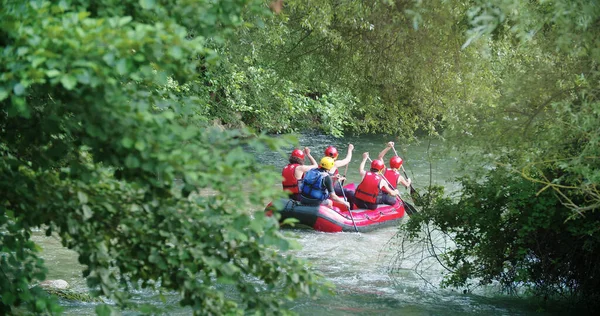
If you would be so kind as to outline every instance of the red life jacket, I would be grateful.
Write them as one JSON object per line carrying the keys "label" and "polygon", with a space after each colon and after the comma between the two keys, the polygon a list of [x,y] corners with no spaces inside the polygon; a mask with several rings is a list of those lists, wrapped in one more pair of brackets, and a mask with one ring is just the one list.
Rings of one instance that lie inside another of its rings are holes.
{"label": "red life jacket", "polygon": [[366,202],[372,203],[376,203],[378,194],[379,194],[380,188],[379,186],[382,179],[382,177],[376,173],[368,171],[365,175],[362,181],[356,189],[355,193],[355,197]]}
{"label": "red life jacket", "polygon": [[298,181],[299,180],[295,178],[295,170],[298,165],[299,167],[299,164],[288,164],[282,171],[283,180],[282,183],[283,189],[284,191],[288,191],[292,193],[299,193]]}
{"label": "red life jacket", "polygon": [[384,174],[384,177],[388,180],[392,187],[392,190],[397,188],[398,180],[400,176],[400,173],[396,170],[391,169],[387,169]]}

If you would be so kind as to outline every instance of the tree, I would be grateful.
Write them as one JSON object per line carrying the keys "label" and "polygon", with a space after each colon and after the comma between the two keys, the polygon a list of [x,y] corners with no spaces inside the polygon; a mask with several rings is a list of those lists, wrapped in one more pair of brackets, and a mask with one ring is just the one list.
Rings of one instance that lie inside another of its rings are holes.
{"label": "tree", "polygon": [[[543,183],[557,194],[564,204],[576,214],[600,208],[600,195],[598,189],[600,178],[600,154],[597,144],[600,137],[597,87],[591,82],[597,82],[599,74],[597,64],[600,60],[597,35],[600,30],[596,24],[590,23],[600,17],[600,11],[593,0],[542,2],[504,1],[500,3],[485,1],[476,1],[469,11],[471,27],[466,45],[476,40],[485,44],[495,92],[489,103],[478,102],[469,106],[457,107],[459,114],[446,120],[447,136],[461,139],[462,144],[480,144],[493,159],[509,151],[513,157],[518,157],[519,163],[512,163],[514,169],[526,176],[529,169],[561,169],[556,178],[532,178],[531,180]],[[581,203],[574,203],[566,191],[573,191],[573,195],[583,194],[587,198]]]}
{"label": "tree", "polygon": [[[248,212],[277,194],[260,184],[278,179],[278,175],[258,165],[254,157],[242,148],[278,148],[283,142],[242,130],[222,131],[202,123],[208,119],[201,115],[206,98],[196,80],[200,71],[215,53],[207,48],[207,40],[219,41],[243,22],[240,18],[243,11],[266,12],[260,2],[239,0],[226,2],[198,1],[157,2],[152,0],[132,1],[18,1],[2,0],[0,15],[0,158],[0,245],[0,311],[5,314],[22,305],[37,313],[57,311],[57,307],[29,285],[46,277],[43,262],[37,255],[37,246],[30,240],[32,228],[43,227],[48,235],[58,233],[64,245],[78,252],[88,284],[94,293],[114,299],[120,306],[127,306],[127,288],[146,287],[182,293],[182,305],[191,306],[196,314],[240,313],[240,310],[279,312],[282,300],[316,292],[316,276],[300,261],[279,251],[295,245],[282,236],[274,219]],[[234,301],[212,285],[234,283],[240,298]],[[110,307],[101,306],[96,310],[101,314],[109,313]],[[256,188],[247,194],[240,192],[240,187]]]}
{"label": "tree", "polygon": [[414,217],[404,231],[412,241],[424,239],[431,243],[431,235],[422,237],[421,228],[436,230],[453,241],[454,246],[443,250],[434,249],[434,255],[449,271],[444,284],[450,286],[499,283],[506,289],[513,290],[524,287],[540,297],[580,299],[593,306],[597,306],[598,296],[597,272],[599,245],[598,237],[600,197],[598,190],[600,178],[600,153],[597,145],[600,138],[600,115],[597,89],[599,53],[597,22],[600,12],[595,1],[482,1],[469,2],[465,18],[470,27],[462,47],[477,45],[488,75],[482,78],[482,97],[452,108],[452,114],[443,118],[444,136],[466,153],[461,159],[469,168],[469,175],[458,179],[461,189],[444,197],[436,187],[430,189],[431,205],[418,217]]}
{"label": "tree", "polygon": [[[237,119],[253,127],[279,132],[316,128],[335,135],[346,133],[386,133],[410,138],[418,130],[433,134],[439,133],[439,123],[450,109],[463,103],[486,97],[490,84],[472,73],[484,70],[476,49],[461,49],[468,23],[455,23],[469,7],[436,0],[418,12],[413,1],[285,1],[280,14],[269,17],[262,28],[240,28],[231,40],[217,45],[226,57],[218,67],[218,71],[212,70],[210,86],[215,96],[216,109],[229,123]],[[286,109],[274,120],[271,114],[279,108]],[[245,20],[254,20],[253,15],[245,15]]]}
{"label": "tree", "polygon": [[[587,308],[597,305],[598,299],[598,260],[600,252],[600,241],[597,236],[599,218],[598,213],[591,213],[584,217],[571,218],[568,210],[551,190],[540,191],[544,186],[528,180],[504,167],[500,166],[487,172],[483,178],[470,176],[460,178],[461,191],[444,197],[440,191],[432,195],[432,205],[416,215],[401,230],[398,237],[410,240],[412,245],[422,242],[427,245],[427,253],[431,260],[438,261],[450,272],[444,276],[442,286],[472,290],[476,287],[497,284],[507,294],[526,293],[542,299],[565,299],[573,304],[578,303]],[[535,170],[540,176],[551,177],[554,170]],[[414,248],[400,248],[401,258],[407,253],[416,253]],[[579,202],[582,197],[570,196],[573,200]],[[448,246],[444,248],[442,240],[446,241]],[[423,259],[420,264],[430,261]]]}

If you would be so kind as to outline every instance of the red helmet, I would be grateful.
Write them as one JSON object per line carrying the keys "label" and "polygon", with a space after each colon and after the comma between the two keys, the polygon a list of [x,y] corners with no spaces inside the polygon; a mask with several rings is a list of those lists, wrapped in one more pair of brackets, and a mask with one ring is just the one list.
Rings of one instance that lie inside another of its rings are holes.
{"label": "red helmet", "polygon": [[325,152],[325,156],[331,157],[335,159],[338,157],[338,153],[337,149],[333,146],[330,146],[326,148]]}
{"label": "red helmet", "polygon": [[371,162],[371,169],[377,169],[375,170],[380,171],[385,168],[383,161],[378,159],[376,159]]}
{"label": "red helmet", "polygon": [[396,169],[400,168],[402,166],[403,162],[402,158],[398,157],[400,156],[395,156],[390,159],[390,167]]}
{"label": "red helmet", "polygon": [[296,157],[302,160],[306,159],[305,158],[305,154],[302,150],[296,149],[294,149],[291,154],[291,157]]}

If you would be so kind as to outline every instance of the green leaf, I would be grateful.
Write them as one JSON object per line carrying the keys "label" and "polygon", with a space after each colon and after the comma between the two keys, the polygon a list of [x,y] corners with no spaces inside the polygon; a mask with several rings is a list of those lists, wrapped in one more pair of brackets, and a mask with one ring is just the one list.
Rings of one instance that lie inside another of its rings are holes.
{"label": "green leaf", "polygon": [[121,17],[119,20],[119,26],[123,26],[131,22],[132,21],[132,17],[130,16],[124,16],[126,17]]}
{"label": "green leaf", "polygon": [[35,57],[32,61],[32,65],[35,69],[36,68],[41,64],[46,61],[47,58],[45,57]]}
{"label": "green leaf", "polygon": [[29,49],[28,47],[19,47],[17,50],[17,52],[18,56],[22,56],[28,53]]}
{"label": "green leaf", "polygon": [[132,148],[134,141],[130,138],[126,137],[121,140],[121,144],[126,148]]}
{"label": "green leaf", "polygon": [[112,205],[107,202],[105,202],[101,203],[102,207],[103,205],[105,209],[111,213],[116,213],[116,211]]}
{"label": "green leaf", "polygon": [[58,70],[54,69],[51,69],[46,71],[46,76],[47,76],[51,78],[55,77],[61,74],[62,73]]}
{"label": "green leaf", "polygon": [[83,219],[86,220],[90,219],[93,215],[93,212],[91,208],[86,204],[85,203],[82,207],[83,213]]}
{"label": "green leaf", "polygon": [[6,99],[9,95],[8,91],[5,88],[1,87],[0,88],[0,101],[2,101]]}
{"label": "green leaf", "polygon": [[297,283],[299,282],[299,275],[297,273],[293,273],[292,272],[291,277],[292,282]]}
{"label": "green leaf", "polygon": [[76,85],[77,83],[77,79],[73,76],[69,74],[66,74],[61,77],[60,81],[64,88],[68,90],[72,90]]}
{"label": "green leaf", "polygon": [[2,302],[10,306],[11,305],[15,303],[16,297],[13,293],[6,291],[7,292],[2,292]]}
{"label": "green leaf", "polygon": [[101,305],[96,306],[95,310],[97,315],[100,316],[112,316],[117,315],[116,311],[113,310],[113,307],[105,304]]}
{"label": "green leaf", "polygon": [[149,10],[154,8],[156,3],[155,4],[155,0],[140,0],[139,2],[142,8],[145,9]]}
{"label": "green leaf", "polygon": [[85,11],[80,11],[77,15],[78,20],[82,21],[83,20],[88,17],[89,17],[90,13]]}
{"label": "green leaf", "polygon": [[237,280],[230,278],[232,277],[226,276],[222,276],[217,279],[218,284],[219,283],[225,285],[235,285],[237,282]]}
{"label": "green leaf", "polygon": [[13,91],[16,94],[14,95],[20,96],[24,94],[25,90],[25,86],[23,84],[19,83],[18,83],[14,86]]}
{"label": "green leaf", "polygon": [[26,103],[25,98],[16,96],[13,95],[11,99],[11,106],[8,113],[11,116],[21,116],[27,118],[29,118],[31,114],[29,108]]}
{"label": "green leaf", "polygon": [[128,69],[127,64],[127,60],[125,59],[121,59],[117,62],[116,67],[117,71],[120,75],[124,75],[127,73]]}
{"label": "green leaf", "polygon": [[45,310],[46,304],[45,300],[39,299],[38,298],[35,302],[36,310],[41,311]]}
{"label": "green leaf", "polygon": [[114,61],[115,57],[114,53],[110,52],[110,53],[105,54],[102,58],[105,62],[107,65],[112,66],[114,65]]}
{"label": "green leaf", "polygon": [[81,204],[85,204],[88,203],[88,198],[87,194],[81,191],[78,191],[77,194],[78,199]]}
{"label": "green leaf", "polygon": [[146,144],[145,143],[143,140],[137,140],[135,143],[135,148],[140,151],[142,151],[146,148]]}
{"label": "green leaf", "polygon": [[169,55],[176,59],[180,59],[182,56],[183,55],[181,47],[177,46],[172,46],[169,50]]}
{"label": "green leaf", "polygon": [[134,155],[128,155],[125,160],[125,165],[130,168],[138,168],[140,165],[139,159]]}

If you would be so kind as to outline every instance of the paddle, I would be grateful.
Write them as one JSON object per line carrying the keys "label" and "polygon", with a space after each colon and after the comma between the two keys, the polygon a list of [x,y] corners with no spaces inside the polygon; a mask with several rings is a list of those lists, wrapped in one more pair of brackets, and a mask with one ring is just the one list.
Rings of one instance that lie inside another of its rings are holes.
{"label": "paddle", "polygon": [[[416,205],[422,205],[421,200],[422,202],[422,199],[420,195],[412,185],[412,182],[409,187],[410,187],[410,194],[414,201]],[[401,165],[401,168],[403,172],[406,179],[408,179],[408,177],[403,165]],[[398,156],[398,155],[394,147],[392,147],[393,150],[395,155]]]}
{"label": "paddle", "polygon": [[[418,213],[418,212],[415,207],[410,204],[406,202],[398,195],[394,196],[406,206],[406,208],[405,210],[408,215],[411,216],[416,213]],[[383,178],[391,189],[394,188],[384,175],[380,176]],[[372,162],[372,160],[368,157],[367,157],[370,162]]]}
{"label": "paddle", "polygon": [[[348,170],[349,162],[346,166],[344,174],[344,180],[341,181],[341,189],[344,199],[345,202],[348,202],[347,197],[346,197],[343,185],[346,178],[347,170]],[[354,227],[357,233],[358,232],[359,232],[355,223],[351,209],[351,207],[349,207],[348,210],[349,213]]]}

